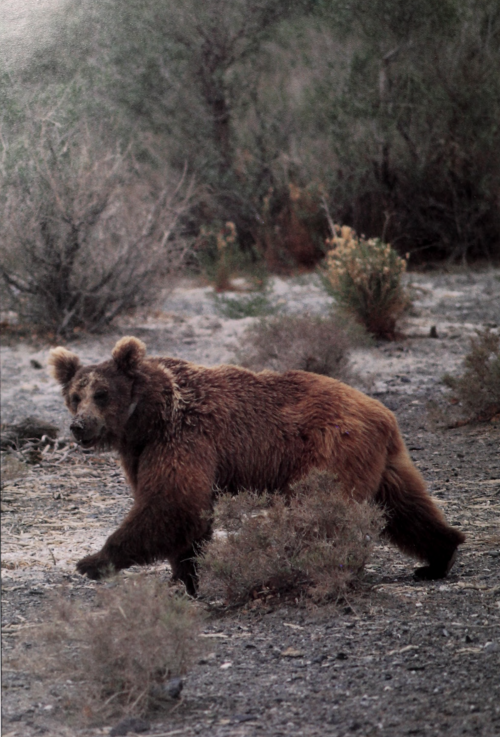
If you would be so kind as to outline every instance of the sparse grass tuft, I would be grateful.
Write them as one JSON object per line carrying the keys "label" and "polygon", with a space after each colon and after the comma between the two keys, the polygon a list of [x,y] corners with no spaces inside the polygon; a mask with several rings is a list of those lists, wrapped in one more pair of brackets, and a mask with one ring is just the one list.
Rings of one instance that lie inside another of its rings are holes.
{"label": "sparse grass tuft", "polygon": [[226,530],[225,535],[216,536],[206,547],[200,563],[202,594],[221,596],[230,604],[241,605],[253,598],[291,595],[308,597],[319,603],[337,598],[361,571],[367,560],[373,541],[380,533],[382,516],[380,511],[372,505],[344,499],[340,493],[334,475],[323,471],[315,471],[292,487],[290,495],[284,496],[259,495],[246,491],[234,497],[227,495],[222,497],[216,507],[216,524]]}
{"label": "sparse grass tuft", "polygon": [[470,352],[464,357],[464,372],[458,378],[446,374],[443,378],[444,383],[451,389],[470,419],[478,421],[489,421],[496,417],[500,417],[500,335],[487,329],[477,333],[477,337],[471,339]]}
{"label": "sparse grass tuft", "polygon": [[363,239],[347,226],[331,225],[334,231],[331,238],[327,240],[327,246],[331,248],[326,257],[325,284],[343,310],[352,315],[376,338],[395,339],[397,321],[410,305],[410,298],[402,282],[402,276],[406,269],[406,263],[389,244],[379,239]]}
{"label": "sparse grass tuft", "polygon": [[236,297],[230,297],[226,295],[221,295],[217,293],[213,295],[217,310],[221,316],[232,319],[242,319],[248,317],[260,317],[274,313],[276,309],[270,302],[268,293],[265,289],[256,292],[244,293]]}
{"label": "sparse grass tuft", "polygon": [[294,370],[303,370],[325,375],[346,381],[350,378],[349,361],[349,352],[354,344],[366,341],[366,337],[356,325],[344,320],[342,325],[337,318],[331,317],[327,319],[305,315],[297,316],[288,316],[282,315],[261,321],[247,330],[243,339],[244,343],[237,356],[238,362],[243,366],[257,371],[268,369],[277,371]]}
{"label": "sparse grass tuft", "polygon": [[29,471],[29,468],[26,463],[20,460],[10,453],[2,452],[0,455],[0,465],[1,489],[7,483],[13,480],[27,475]]}
{"label": "sparse grass tuft", "polygon": [[175,596],[157,577],[140,576],[118,580],[97,589],[97,606],[81,605],[61,594],[52,603],[47,623],[41,630],[37,647],[30,650],[30,658],[37,658],[32,665],[44,679],[52,668],[59,678],[70,679],[73,693],[68,707],[70,711],[76,709],[89,721],[97,721],[114,716],[144,713],[160,704],[158,694],[162,694],[162,688],[170,679],[184,674],[201,648],[197,636],[200,623],[198,611],[188,599]]}

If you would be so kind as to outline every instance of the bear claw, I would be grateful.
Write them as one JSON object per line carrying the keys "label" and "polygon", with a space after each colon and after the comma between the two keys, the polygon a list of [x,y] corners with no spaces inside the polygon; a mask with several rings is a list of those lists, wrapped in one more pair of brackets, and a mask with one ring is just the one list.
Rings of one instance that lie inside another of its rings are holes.
{"label": "bear claw", "polygon": [[89,579],[95,580],[99,580],[111,574],[113,569],[112,565],[107,561],[97,556],[87,556],[79,561],[76,566],[77,571],[82,575],[87,575]]}

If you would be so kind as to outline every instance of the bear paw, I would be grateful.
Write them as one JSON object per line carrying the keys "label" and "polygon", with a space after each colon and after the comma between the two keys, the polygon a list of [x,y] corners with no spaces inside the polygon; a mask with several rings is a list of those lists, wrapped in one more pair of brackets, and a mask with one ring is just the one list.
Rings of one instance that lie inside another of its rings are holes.
{"label": "bear paw", "polygon": [[110,561],[99,553],[87,556],[79,561],[76,566],[78,572],[83,575],[87,575],[89,579],[97,580],[112,575],[115,569]]}
{"label": "bear paw", "polygon": [[456,561],[457,555],[457,551],[455,550],[447,562],[436,564],[437,563],[415,569],[414,574],[415,579],[420,580],[438,580],[446,577]]}

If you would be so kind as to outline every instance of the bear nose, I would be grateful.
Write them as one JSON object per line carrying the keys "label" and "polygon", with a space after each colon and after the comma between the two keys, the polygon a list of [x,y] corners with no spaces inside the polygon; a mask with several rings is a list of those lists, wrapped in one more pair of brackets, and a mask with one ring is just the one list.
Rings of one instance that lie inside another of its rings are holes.
{"label": "bear nose", "polygon": [[77,440],[82,440],[84,433],[84,424],[81,418],[77,418],[71,423],[70,428],[71,431]]}

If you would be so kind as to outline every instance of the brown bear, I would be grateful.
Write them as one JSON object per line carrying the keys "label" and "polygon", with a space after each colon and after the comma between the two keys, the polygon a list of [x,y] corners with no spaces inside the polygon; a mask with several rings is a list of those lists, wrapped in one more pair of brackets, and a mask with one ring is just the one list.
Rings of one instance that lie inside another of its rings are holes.
{"label": "brown bear", "polygon": [[78,561],[77,570],[95,580],[114,570],[165,558],[171,563],[174,578],[183,580],[189,593],[195,594],[197,585],[195,557],[211,533],[211,515],[216,489],[236,493],[241,488],[286,493],[290,486],[313,469],[333,470],[343,493],[355,500],[374,499],[384,510],[387,521],[384,534],[403,551],[428,563],[415,571],[419,578],[434,579],[445,577],[455,561],[457,546],[465,540],[463,533],[449,526],[428,494],[424,480],[411,461],[394,416],[383,404],[332,378],[301,371],[255,373],[240,367],[228,365],[207,368],[176,358],[147,357],[144,343],[133,337],[123,337],[114,347],[111,360],[84,368],[76,355],[61,347],[51,350],[50,362],[73,418],[71,430],[83,447],[111,447],[118,451],[134,495],[134,505],[120,527],[109,537],[101,551]]}

